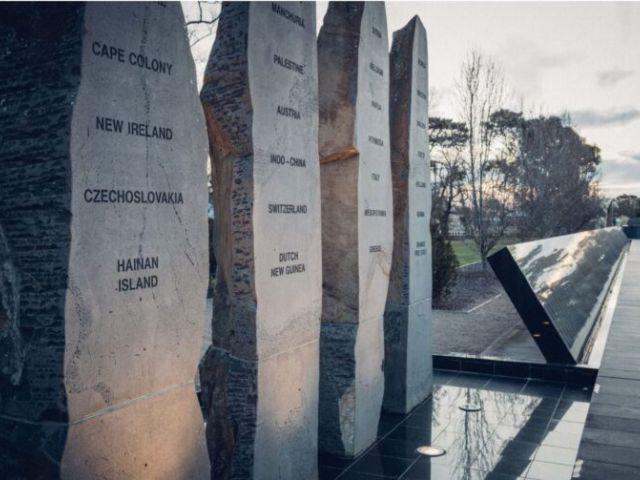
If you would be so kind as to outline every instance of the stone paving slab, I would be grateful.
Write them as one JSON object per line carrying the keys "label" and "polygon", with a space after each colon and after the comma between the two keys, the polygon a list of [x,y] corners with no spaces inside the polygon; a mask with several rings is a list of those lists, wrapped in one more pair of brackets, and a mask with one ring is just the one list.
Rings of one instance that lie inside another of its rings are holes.
{"label": "stone paving slab", "polygon": [[433,352],[440,355],[455,354],[465,354],[496,357],[533,363],[545,363],[545,360],[506,294],[503,290],[498,295],[471,306],[465,311],[433,310]]}

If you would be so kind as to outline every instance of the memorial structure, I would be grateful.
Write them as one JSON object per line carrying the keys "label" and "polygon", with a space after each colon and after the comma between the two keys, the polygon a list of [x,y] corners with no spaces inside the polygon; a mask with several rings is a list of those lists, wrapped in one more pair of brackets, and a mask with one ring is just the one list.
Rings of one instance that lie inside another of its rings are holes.
{"label": "memorial structure", "polygon": [[599,320],[601,309],[608,293],[611,282],[617,270],[622,253],[626,251],[629,241],[620,227],[610,227],[512,245],[502,248],[487,259],[547,361],[551,363],[575,364],[581,362],[588,354],[593,341],[592,333]]}
{"label": "memorial structure", "polygon": [[318,152],[317,57],[315,39],[315,3],[240,2],[223,4],[215,42],[206,71],[201,95],[210,137],[215,214],[214,247],[219,269],[214,294],[213,343],[200,367],[207,421],[207,439],[215,478],[308,479],[317,477],[318,382],[320,319],[322,292],[320,209],[320,174]]}
{"label": "memorial structure", "polygon": [[0,64],[3,139],[0,143],[0,349],[0,475],[4,478],[209,478],[209,467],[202,416],[194,389],[208,278],[207,239],[206,129],[198,100],[195,73],[180,6],[173,3],[36,3],[0,5],[3,57]]}
{"label": "memorial structure", "polygon": [[622,227],[624,231],[628,238],[633,239],[640,239],[640,217],[633,217],[628,220],[627,224]]}
{"label": "memorial structure", "polygon": [[375,440],[384,390],[383,362],[384,358],[383,316],[388,287],[393,243],[391,176],[389,146],[389,63],[385,9],[383,2],[330,3],[318,40],[320,119],[319,145],[321,166],[322,212],[323,305],[321,335],[319,449],[348,457],[360,453]]}
{"label": "memorial structure", "polygon": [[416,15],[405,27],[394,33],[390,59],[391,94],[390,101],[391,164],[393,186],[394,234],[393,257],[384,323],[385,349],[385,390],[383,407],[391,412],[406,413],[430,395],[433,380],[431,353],[431,243],[429,226],[431,198],[430,188],[428,138],[428,104],[427,51],[426,30]]}

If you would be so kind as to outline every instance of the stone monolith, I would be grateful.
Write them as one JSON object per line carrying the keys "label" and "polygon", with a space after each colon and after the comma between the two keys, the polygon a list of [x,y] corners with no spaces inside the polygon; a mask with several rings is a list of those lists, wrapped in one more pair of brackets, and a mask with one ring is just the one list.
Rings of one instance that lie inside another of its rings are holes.
{"label": "stone monolith", "polygon": [[321,164],[322,204],[323,304],[321,338],[320,418],[319,447],[323,451],[346,456],[358,455],[375,440],[384,389],[383,360],[384,356],[383,315],[388,286],[392,249],[392,199],[389,142],[389,64],[385,8],[382,2],[330,3],[318,40],[320,123],[319,143]]}
{"label": "stone monolith", "polygon": [[390,59],[391,71],[390,120],[391,142],[391,167],[393,182],[394,228],[394,248],[384,324],[385,344],[385,391],[383,409],[405,414],[430,395],[432,387],[431,332],[431,242],[429,224],[431,206],[428,137],[428,83],[426,30],[416,15],[405,27],[394,33]]}
{"label": "stone monolith", "polygon": [[320,310],[322,290],[320,210],[320,177],[318,151],[317,57],[315,39],[315,4],[311,2],[281,3],[271,2],[223,3],[216,39],[207,67],[201,96],[208,124],[215,210],[214,245],[218,268],[214,297],[212,345],[200,367],[207,416],[207,437],[215,478],[316,479]]}
{"label": "stone monolith", "polygon": [[0,7],[2,49],[0,95],[2,140],[0,144],[0,356],[0,469],[7,478],[147,478],[204,479],[210,476],[203,421],[194,386],[208,282],[207,231],[206,128],[196,88],[195,69],[178,3],[135,3],[11,4]]}

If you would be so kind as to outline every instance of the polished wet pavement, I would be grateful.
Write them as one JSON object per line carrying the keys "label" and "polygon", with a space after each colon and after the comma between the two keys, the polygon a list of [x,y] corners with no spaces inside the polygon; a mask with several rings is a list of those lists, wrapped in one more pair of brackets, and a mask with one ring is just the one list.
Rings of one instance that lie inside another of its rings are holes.
{"label": "polished wet pavement", "polygon": [[[564,383],[436,370],[433,398],[424,402],[406,416],[383,413],[379,424],[378,439],[375,444],[356,459],[345,459],[324,455],[319,456],[319,479],[364,480],[385,478],[435,480],[524,479],[562,480],[571,478],[591,396],[590,389]],[[417,447],[430,444],[446,449],[446,455],[434,458],[423,457],[416,452]],[[467,403],[481,408],[476,412],[465,412],[459,408]]]}

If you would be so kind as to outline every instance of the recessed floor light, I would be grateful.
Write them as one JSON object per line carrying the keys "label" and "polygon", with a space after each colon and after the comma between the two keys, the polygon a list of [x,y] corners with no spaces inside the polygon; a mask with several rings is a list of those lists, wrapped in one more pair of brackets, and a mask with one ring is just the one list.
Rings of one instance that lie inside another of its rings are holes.
{"label": "recessed floor light", "polygon": [[415,450],[420,454],[424,456],[431,457],[437,457],[442,456],[446,454],[446,450],[445,449],[433,446],[420,446]]}

